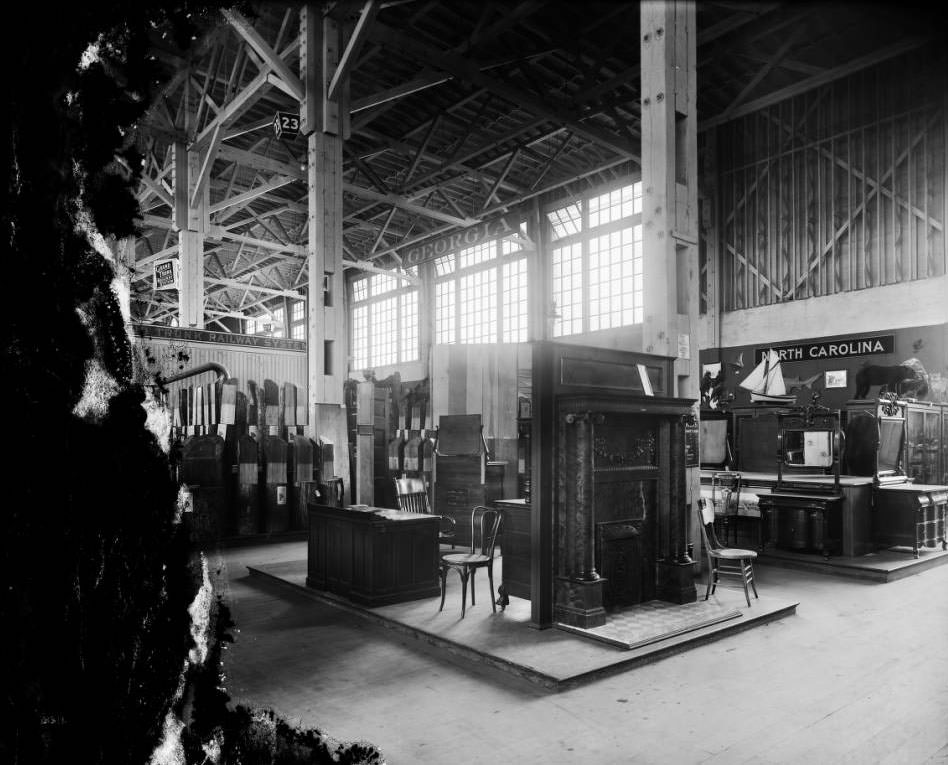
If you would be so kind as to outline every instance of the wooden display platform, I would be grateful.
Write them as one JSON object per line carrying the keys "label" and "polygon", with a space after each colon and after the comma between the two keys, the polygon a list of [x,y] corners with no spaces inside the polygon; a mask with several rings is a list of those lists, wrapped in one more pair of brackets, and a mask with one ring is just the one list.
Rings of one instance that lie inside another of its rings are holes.
{"label": "wooden display platform", "polygon": [[468,606],[466,618],[460,619],[460,587],[457,578],[449,578],[444,611],[438,612],[439,597],[367,609],[330,593],[320,592],[306,586],[306,560],[248,566],[251,576],[289,588],[310,598],[360,616],[371,622],[397,632],[450,657],[505,676],[504,683],[513,676],[551,691],[561,691],[629,670],[757,626],[794,614],[798,603],[770,597],[755,599],[751,608],[746,608],[740,590],[723,588],[705,604],[717,614],[723,606],[739,609],[739,616],[672,636],[629,650],[574,635],[560,629],[537,630],[530,625],[531,610],[529,601],[514,597],[507,608],[493,613],[486,594],[486,582],[478,581],[477,606]]}
{"label": "wooden display platform", "polygon": [[818,553],[809,553],[770,548],[758,554],[757,563],[791,569],[811,571],[832,576],[860,579],[882,583],[893,581],[922,572],[930,568],[948,564],[948,553],[939,548],[923,548],[918,558],[913,557],[913,547],[893,548],[853,557],[834,556],[826,560]]}

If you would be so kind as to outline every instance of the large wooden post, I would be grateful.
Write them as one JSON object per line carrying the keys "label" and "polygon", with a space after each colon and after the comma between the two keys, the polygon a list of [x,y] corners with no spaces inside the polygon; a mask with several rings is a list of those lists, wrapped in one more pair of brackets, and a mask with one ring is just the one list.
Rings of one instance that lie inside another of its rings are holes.
{"label": "large wooden post", "polygon": [[[641,81],[644,278],[644,308],[643,351],[674,357],[674,395],[697,400],[699,391],[698,317],[699,287],[697,196],[696,28],[694,3],[683,0],[646,0],[641,5]],[[687,553],[688,529],[699,493],[699,475],[697,466],[686,468],[686,507],[672,508],[668,558],[664,562],[663,586],[667,599],[679,599],[673,591],[680,590],[681,601],[693,600],[692,565]]]}
{"label": "large wooden post", "polygon": [[204,240],[208,225],[209,184],[203,182],[200,190],[195,194],[196,184],[200,181],[201,155],[198,151],[189,151],[184,141],[176,141],[172,146],[173,156],[172,180],[174,205],[172,214],[174,228],[178,232],[179,246],[179,326],[204,329]]}
{"label": "large wooden post", "polygon": [[327,88],[335,70],[339,54],[339,29],[337,23],[314,4],[308,4],[300,10],[300,72],[305,94],[301,103],[301,127],[307,138],[308,229],[307,255],[308,283],[307,349],[308,359],[308,410],[317,434],[334,444],[334,472],[346,480],[349,473],[345,414],[343,410],[343,382],[347,373],[344,301],[342,232],[343,202],[342,191],[343,143],[348,131],[348,86],[343,87],[339,96],[332,100],[326,98]]}

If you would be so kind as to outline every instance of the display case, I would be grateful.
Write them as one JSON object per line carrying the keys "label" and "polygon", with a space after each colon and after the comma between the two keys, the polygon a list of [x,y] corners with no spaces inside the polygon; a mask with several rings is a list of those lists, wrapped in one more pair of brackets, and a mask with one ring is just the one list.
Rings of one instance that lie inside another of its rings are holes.
{"label": "display case", "polygon": [[700,411],[699,433],[699,455],[701,468],[721,470],[733,465],[732,430],[730,413],[717,411],[704,410]]}
{"label": "display case", "polygon": [[943,453],[943,405],[932,402],[908,401],[905,405],[906,428],[904,447],[904,462],[906,476],[919,483],[930,484],[938,484],[946,482],[945,457]]}
{"label": "display case", "polygon": [[877,484],[900,483],[906,480],[904,465],[904,448],[906,424],[905,411],[906,403],[898,400],[893,396],[877,400],[852,400],[847,403],[844,447],[841,461],[843,474],[855,476],[872,476]]}

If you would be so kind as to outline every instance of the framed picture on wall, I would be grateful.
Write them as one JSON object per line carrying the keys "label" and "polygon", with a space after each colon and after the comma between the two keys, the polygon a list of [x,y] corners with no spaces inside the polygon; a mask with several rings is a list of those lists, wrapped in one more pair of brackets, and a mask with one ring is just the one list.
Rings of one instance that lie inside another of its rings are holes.
{"label": "framed picture on wall", "polygon": [[847,388],[847,370],[830,370],[824,372],[824,387],[828,389],[831,388]]}

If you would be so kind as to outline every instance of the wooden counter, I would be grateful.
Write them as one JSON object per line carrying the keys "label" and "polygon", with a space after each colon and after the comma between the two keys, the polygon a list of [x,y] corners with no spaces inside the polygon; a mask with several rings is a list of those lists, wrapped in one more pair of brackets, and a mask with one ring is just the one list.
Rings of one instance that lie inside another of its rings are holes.
{"label": "wooden counter", "polygon": [[529,600],[531,596],[531,550],[530,545],[531,535],[531,506],[523,499],[504,499],[493,502],[494,506],[503,512],[504,517],[500,540],[503,581],[497,592],[502,596],[506,594]]}
{"label": "wooden counter", "polygon": [[[866,476],[840,476],[839,484],[843,499],[838,511],[841,523],[838,550],[842,555],[850,557],[868,554],[876,549],[873,537],[872,508],[873,502],[873,478]],[[777,473],[738,471],[742,474],[742,491],[757,494],[762,498],[770,495],[777,482]],[[827,487],[834,485],[834,477],[830,475],[800,474],[784,474],[784,487],[791,492],[793,485]],[[710,484],[713,471],[703,470],[701,474],[702,483]],[[775,537],[769,528],[763,536]],[[829,542],[836,535],[831,530]],[[822,540],[818,546],[822,550]]]}
{"label": "wooden counter", "polygon": [[383,508],[339,508],[310,503],[308,507],[309,523],[307,586],[345,597],[361,605],[378,606],[440,595],[439,560],[439,517],[432,515],[409,513]]}

